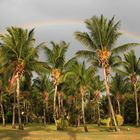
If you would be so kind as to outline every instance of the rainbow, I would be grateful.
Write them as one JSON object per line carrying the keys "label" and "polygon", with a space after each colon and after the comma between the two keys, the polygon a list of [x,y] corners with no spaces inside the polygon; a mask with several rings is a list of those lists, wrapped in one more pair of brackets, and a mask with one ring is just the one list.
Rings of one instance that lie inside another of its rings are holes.
{"label": "rainbow", "polygon": [[21,27],[28,28],[40,27],[54,25],[52,26],[59,25],[72,25],[79,24],[77,25],[82,24],[83,24],[85,23],[81,20],[76,19],[78,20],[73,19],[75,20],[67,20],[61,19],[63,20],[51,20],[39,21],[35,21],[35,22],[23,25],[19,26]]}
{"label": "rainbow", "polygon": [[[68,20],[64,19],[58,20],[53,19],[55,20],[47,20],[37,21],[30,23],[22,25],[16,25],[19,27],[26,28],[30,29],[28,28],[35,28],[49,26],[54,26],[58,25],[56,26],[63,25],[84,25],[84,20],[72,19],[74,20]],[[140,35],[137,34],[133,32],[131,32],[127,30],[121,30],[121,34],[122,33],[128,37],[132,39],[134,39],[138,41],[140,40]],[[5,31],[2,31],[0,34],[1,34],[5,33]]]}
{"label": "rainbow", "polygon": [[140,35],[137,34],[129,31],[127,30],[121,30],[122,33],[130,38],[134,39],[138,41],[140,40]]}

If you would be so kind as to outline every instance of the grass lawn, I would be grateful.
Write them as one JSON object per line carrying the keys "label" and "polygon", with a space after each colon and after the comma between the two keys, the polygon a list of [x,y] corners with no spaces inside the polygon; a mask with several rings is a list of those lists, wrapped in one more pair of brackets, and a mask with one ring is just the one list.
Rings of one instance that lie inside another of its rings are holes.
{"label": "grass lawn", "polygon": [[67,130],[63,131],[56,131],[55,126],[53,125],[49,125],[46,127],[44,127],[39,124],[32,124],[25,127],[25,130],[12,129],[10,125],[9,124],[6,128],[2,128],[0,125],[0,140],[140,140],[140,127],[138,128],[137,128],[133,126],[122,126],[120,132],[111,132],[108,128],[104,127],[103,126],[99,127],[95,125],[88,125],[89,132],[88,133],[84,133],[82,127],[74,128],[76,127],[69,127]]}

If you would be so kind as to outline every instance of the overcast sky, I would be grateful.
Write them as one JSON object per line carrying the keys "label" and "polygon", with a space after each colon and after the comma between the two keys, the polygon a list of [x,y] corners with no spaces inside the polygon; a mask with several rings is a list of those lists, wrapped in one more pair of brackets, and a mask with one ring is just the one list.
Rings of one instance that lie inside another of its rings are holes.
{"label": "overcast sky", "polygon": [[[121,20],[121,29],[131,33],[134,35],[124,35],[119,41],[119,43],[133,42],[135,41],[140,42],[140,15],[139,17],[140,9],[140,0],[0,0],[0,32],[4,31],[6,27],[15,25],[18,26],[27,27],[31,29],[35,27],[35,34],[38,44],[45,41],[49,43],[51,40],[59,42],[60,40],[64,40],[71,43],[69,50],[68,56],[71,57],[74,55],[75,51],[82,47],[80,43],[77,42],[74,38],[73,33],[78,30],[85,31],[86,29],[82,21],[95,15],[99,16],[102,14],[110,19],[114,15],[116,16],[116,20]],[[140,51],[140,49],[137,49],[137,55]],[[137,34],[137,38],[135,37]]]}

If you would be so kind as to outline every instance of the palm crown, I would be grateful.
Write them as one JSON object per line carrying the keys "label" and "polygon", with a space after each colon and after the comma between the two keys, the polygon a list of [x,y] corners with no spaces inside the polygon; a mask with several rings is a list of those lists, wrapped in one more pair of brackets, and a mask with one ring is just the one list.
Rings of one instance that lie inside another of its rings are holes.
{"label": "palm crown", "polygon": [[76,39],[80,41],[88,50],[82,50],[77,52],[76,54],[79,56],[84,56],[87,58],[91,59],[95,58],[99,60],[99,61],[103,66],[108,60],[108,59],[116,53],[124,51],[133,46],[136,46],[140,44],[136,43],[130,43],[126,44],[116,47],[115,46],[116,43],[121,34],[121,32],[119,32],[120,25],[120,21],[119,21],[116,23],[115,24],[114,17],[110,20],[108,21],[102,14],[100,18],[99,18],[95,16],[90,19],[87,19],[85,22],[87,29],[88,27],[89,32],[75,32]]}

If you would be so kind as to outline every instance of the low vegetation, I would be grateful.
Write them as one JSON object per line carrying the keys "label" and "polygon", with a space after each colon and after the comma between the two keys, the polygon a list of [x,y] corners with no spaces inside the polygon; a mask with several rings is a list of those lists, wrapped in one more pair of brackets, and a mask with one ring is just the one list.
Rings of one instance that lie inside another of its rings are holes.
{"label": "low vegetation", "polygon": [[105,126],[99,127],[96,125],[87,125],[89,132],[87,133],[83,133],[83,129],[81,126],[77,128],[75,127],[70,127],[63,131],[56,131],[56,127],[53,125],[49,125],[46,127],[40,124],[28,124],[25,128],[25,130],[23,131],[15,129],[11,129],[11,126],[8,125],[4,130],[1,126],[0,129],[0,139],[3,140],[67,140],[94,140],[92,139],[100,140],[104,139],[105,140],[109,140],[107,139],[113,140],[117,140],[121,139],[126,140],[139,140],[140,138],[140,132],[139,134],[140,129],[133,126],[122,126],[120,127],[121,131],[119,132],[114,132],[113,130],[109,129],[106,127]]}

